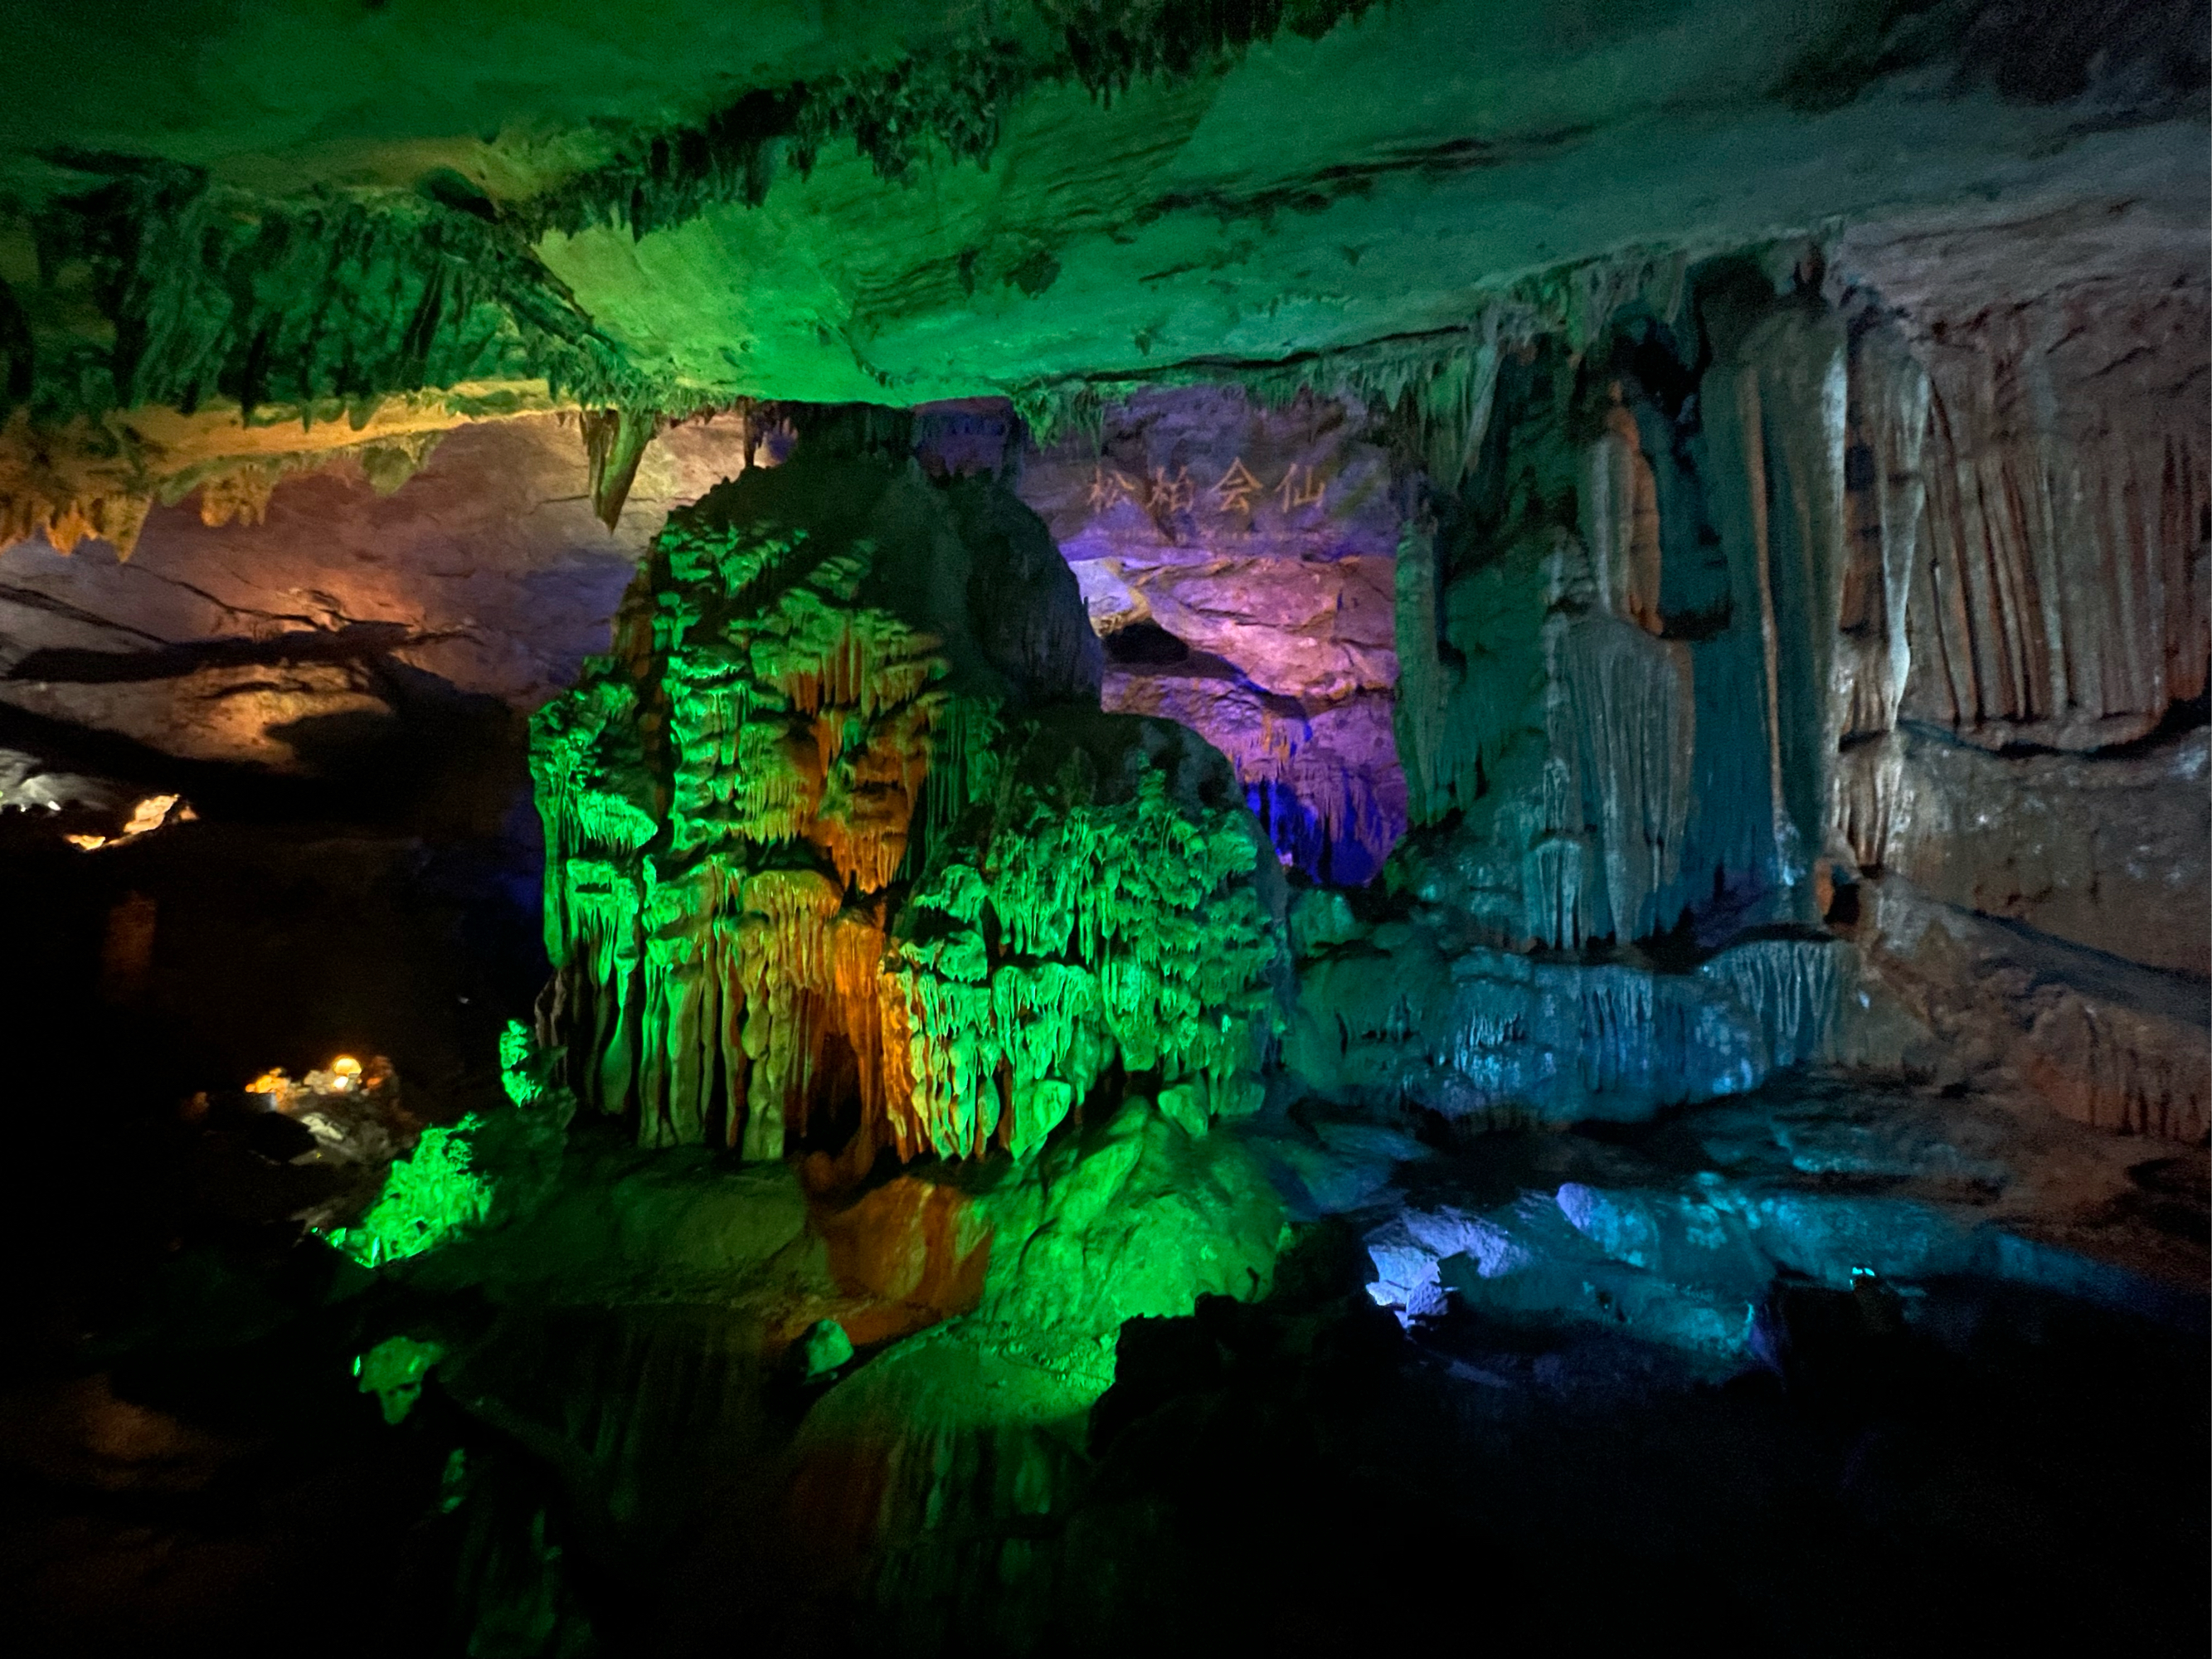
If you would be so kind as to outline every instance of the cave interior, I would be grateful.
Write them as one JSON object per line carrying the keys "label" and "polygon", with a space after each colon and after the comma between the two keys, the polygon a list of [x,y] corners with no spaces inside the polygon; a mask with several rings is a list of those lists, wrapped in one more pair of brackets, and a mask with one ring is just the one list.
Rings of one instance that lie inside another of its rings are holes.
{"label": "cave interior", "polygon": [[0,1595],[16,1652],[537,1656],[1389,1652],[1399,1647],[2203,1654],[2212,1641],[2212,258],[2205,0],[669,0],[626,14],[575,0],[13,0],[0,25],[0,1002],[9,1024]]}

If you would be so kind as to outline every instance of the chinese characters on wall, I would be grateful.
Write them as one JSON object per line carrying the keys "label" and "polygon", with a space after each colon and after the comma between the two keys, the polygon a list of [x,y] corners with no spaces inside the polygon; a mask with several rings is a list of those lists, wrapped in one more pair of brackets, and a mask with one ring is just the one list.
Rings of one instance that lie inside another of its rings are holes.
{"label": "chinese characters on wall", "polygon": [[1224,513],[1250,513],[1256,501],[1273,498],[1284,514],[1323,503],[1328,483],[1309,465],[1293,463],[1274,486],[1267,485],[1238,457],[1215,483],[1206,487],[1193,477],[1187,465],[1171,473],[1165,466],[1155,467],[1148,477],[1136,477],[1101,462],[1096,465],[1086,499],[1092,511],[1104,511],[1124,499],[1154,513],[1189,512],[1202,507]]}

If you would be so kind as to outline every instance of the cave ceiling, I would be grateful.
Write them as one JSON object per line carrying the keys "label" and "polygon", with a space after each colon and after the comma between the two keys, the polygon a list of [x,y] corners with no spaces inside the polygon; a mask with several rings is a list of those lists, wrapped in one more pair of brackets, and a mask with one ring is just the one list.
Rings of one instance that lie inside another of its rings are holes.
{"label": "cave ceiling", "polygon": [[13,427],[13,533],[100,490],[170,496],[212,458],[268,452],[249,428],[349,422],[288,444],[307,451],[447,420],[562,405],[684,413],[749,398],[889,404],[998,394],[1048,415],[1081,388],[1241,374],[1351,349],[1424,350],[1509,295],[1570,326],[1607,286],[1666,281],[1669,260],[1830,234],[1856,221],[2113,201],[2185,227],[2203,222],[2202,0],[2101,7],[1942,0],[1009,0],[952,4],[676,0],[621,15],[576,0],[198,0],[168,5],[18,0],[0,27],[0,362]]}

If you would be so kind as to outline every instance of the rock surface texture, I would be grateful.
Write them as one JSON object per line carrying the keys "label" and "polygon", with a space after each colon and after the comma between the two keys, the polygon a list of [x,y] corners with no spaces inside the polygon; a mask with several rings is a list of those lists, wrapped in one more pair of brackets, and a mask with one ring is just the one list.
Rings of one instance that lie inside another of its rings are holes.
{"label": "rock surface texture", "polygon": [[626,599],[613,650],[533,721],[532,770],[546,832],[545,941],[556,973],[554,1024],[574,1046],[579,1090],[607,1112],[634,1112],[645,1145],[719,1140],[758,1158],[781,1158],[788,1133],[868,1164],[878,1148],[972,1157],[1000,1144],[1026,1158],[1106,1079],[1108,1102],[1139,1085],[1192,1132],[1260,1104],[1259,1070],[1274,1030],[1280,886],[1224,761],[1185,727],[1097,710],[1099,655],[1072,577],[1036,517],[988,480],[929,484],[916,467],[803,449],[787,466],[752,471],[672,519]]}

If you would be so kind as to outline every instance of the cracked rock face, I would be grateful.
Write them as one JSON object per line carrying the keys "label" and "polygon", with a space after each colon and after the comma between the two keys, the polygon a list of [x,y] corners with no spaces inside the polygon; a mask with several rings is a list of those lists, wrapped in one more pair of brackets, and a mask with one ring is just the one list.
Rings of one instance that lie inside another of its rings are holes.
{"label": "cracked rock face", "polygon": [[467,427],[450,435],[399,490],[385,495],[347,463],[280,484],[258,522],[208,526],[190,502],[152,513],[128,562],[97,541],[62,556],[35,538],[0,553],[0,702],[32,717],[118,735],[166,756],[307,773],[425,698],[479,697],[526,711],[573,682],[582,657],[605,647],[609,620],[641,549],[671,507],[744,468],[744,438],[732,422],[676,428],[652,446],[617,530],[599,524],[586,495],[583,448],[574,427],[546,416]]}
{"label": "cracked rock face", "polygon": [[1887,866],[1936,898],[1990,916],[2022,922],[2066,941],[2154,968],[2203,976],[2209,969],[2207,854],[2207,740],[2202,729],[2115,756],[2091,757],[2066,754],[2001,757],[1918,732],[1906,734],[1900,775],[1905,801],[1885,858]]}

